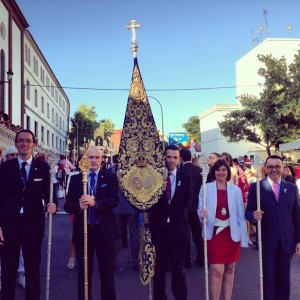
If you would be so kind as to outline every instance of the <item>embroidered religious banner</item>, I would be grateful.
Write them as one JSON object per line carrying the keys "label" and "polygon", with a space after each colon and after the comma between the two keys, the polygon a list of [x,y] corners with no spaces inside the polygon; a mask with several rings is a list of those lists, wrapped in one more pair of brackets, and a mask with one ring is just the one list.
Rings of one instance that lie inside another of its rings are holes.
{"label": "embroidered religious banner", "polygon": [[141,210],[146,210],[156,203],[165,190],[167,175],[167,170],[165,166],[165,160],[161,145],[159,136],[149,103],[140,72],[137,59],[138,58],[134,58],[134,66],[124,122],[119,151],[119,161],[118,166],[120,182],[120,186],[125,196],[131,204]]}

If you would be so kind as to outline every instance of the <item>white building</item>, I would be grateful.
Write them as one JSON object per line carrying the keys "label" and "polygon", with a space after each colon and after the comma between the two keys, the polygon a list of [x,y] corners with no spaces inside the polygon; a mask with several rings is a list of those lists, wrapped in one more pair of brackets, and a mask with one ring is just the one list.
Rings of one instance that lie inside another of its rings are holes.
{"label": "white building", "polygon": [[253,155],[257,152],[263,150],[252,143],[243,142],[235,143],[229,143],[225,137],[221,134],[218,123],[224,119],[224,115],[232,111],[241,109],[241,106],[238,104],[218,104],[201,113],[199,117],[200,118],[201,138],[201,151],[207,155],[212,152],[216,152],[220,154],[223,152],[229,152],[234,158],[245,154],[249,155]]}
{"label": "white building", "polygon": [[258,75],[258,69],[266,66],[258,60],[258,55],[267,55],[272,54],[272,56],[278,59],[284,56],[286,59],[288,65],[292,63],[295,55],[300,48],[300,39],[269,38],[268,38],[262,42],[255,47],[242,57],[236,62],[236,96],[238,97],[244,94],[248,94],[256,96],[262,91],[262,87],[258,84],[264,84],[264,78]]}
{"label": "white building", "polygon": [[[293,60],[296,53],[300,48],[300,39],[278,39],[268,38],[245,55],[236,62],[236,83],[237,87],[236,92],[237,97],[246,94],[258,96],[262,89],[259,83],[263,83],[263,78],[258,75],[259,68],[265,66],[258,60],[257,56],[260,54],[266,55],[271,53],[274,58],[281,58],[283,55],[287,60],[287,64],[290,64]],[[238,104],[226,105],[217,105],[199,114],[201,135],[201,150],[206,154],[213,152],[221,153],[224,152],[229,152],[233,157],[246,154],[249,156],[257,154],[263,158],[266,154],[265,148],[259,146],[252,143],[245,142],[233,143],[228,143],[225,137],[221,135],[218,123],[219,122],[224,120],[224,115],[233,110],[242,109],[237,100]]]}
{"label": "white building", "polygon": [[[28,24],[16,2],[11,0],[0,0],[0,53],[1,57],[0,64],[0,97],[0,111],[8,115],[12,124],[19,125],[23,128],[32,130],[35,134],[41,149],[46,150],[51,150],[60,153],[64,153],[68,131],[70,104],[68,98],[55,75],[32,36],[28,30]],[[5,147],[13,141],[0,138],[0,146]],[[13,72],[12,80],[6,83],[6,73],[9,71]],[[4,130],[1,125],[0,134]]]}

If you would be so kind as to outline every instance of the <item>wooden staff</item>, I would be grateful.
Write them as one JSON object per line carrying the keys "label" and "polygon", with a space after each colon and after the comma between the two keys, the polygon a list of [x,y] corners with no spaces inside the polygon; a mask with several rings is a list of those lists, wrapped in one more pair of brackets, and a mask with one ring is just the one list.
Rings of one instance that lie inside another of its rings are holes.
{"label": "wooden staff", "polygon": [[[49,216],[49,221],[48,236],[48,240],[47,259],[47,263],[46,282],[46,300],[49,300],[50,284],[50,271],[51,257],[52,237],[52,213],[50,213]],[[48,162],[50,166],[50,171],[49,169],[50,175],[50,188],[49,199],[49,203],[53,203],[53,178],[55,171],[55,156],[51,156],[51,153],[48,157]]]}
{"label": "wooden staff", "polygon": [[[87,219],[87,208],[85,208],[83,212],[84,224],[84,282],[85,300],[88,300],[88,240]],[[79,168],[81,169],[82,173],[83,193],[85,195],[87,195],[87,186],[88,180],[87,175],[90,168],[90,163],[87,156],[85,155],[84,154],[79,163]]]}
{"label": "wooden staff", "polygon": [[[262,248],[261,229],[261,220],[257,220],[257,233],[258,239],[257,244],[258,242],[259,262],[259,267],[260,287],[260,300],[263,300],[263,276],[262,257]],[[256,183],[257,203],[257,211],[261,211],[260,200],[260,174],[262,170],[262,166],[263,164],[262,160],[258,157],[255,157],[254,164],[255,169],[256,167],[256,177],[257,181]]]}
{"label": "wooden staff", "polygon": [[[207,177],[209,170],[208,164],[208,160],[205,155],[202,152],[198,158],[198,160],[199,164],[202,169],[201,176],[202,174],[202,182],[203,202],[203,209],[206,210],[206,185]],[[206,300],[209,300],[209,287],[208,272],[208,268],[207,247],[207,220],[205,217],[203,220],[204,244],[204,256],[205,276],[205,280],[206,296]]]}

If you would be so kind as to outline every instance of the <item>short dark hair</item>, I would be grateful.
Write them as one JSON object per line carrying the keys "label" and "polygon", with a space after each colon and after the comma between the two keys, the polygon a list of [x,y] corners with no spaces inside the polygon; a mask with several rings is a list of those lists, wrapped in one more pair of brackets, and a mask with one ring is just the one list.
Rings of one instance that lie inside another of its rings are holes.
{"label": "short dark hair", "polygon": [[165,155],[168,149],[169,150],[174,150],[177,151],[175,150],[179,151],[179,148],[175,145],[168,145],[165,150]]}
{"label": "short dark hair", "polygon": [[27,129],[23,129],[19,131],[16,133],[15,139],[15,143],[17,143],[18,137],[19,134],[24,132],[29,133],[32,135],[33,143],[37,144],[36,143],[36,140],[34,134],[31,130]]}
{"label": "short dark hair", "polygon": [[266,158],[265,163],[266,166],[268,160],[271,159],[280,159],[278,160],[282,161],[282,158],[280,156],[276,155],[270,155],[270,156]]}
{"label": "short dark hair", "polygon": [[191,161],[192,155],[191,156],[191,152],[190,150],[186,148],[182,148],[180,151],[180,155],[182,159],[184,162]]}
{"label": "short dark hair", "polygon": [[227,170],[227,174],[228,172],[226,179],[228,182],[231,178],[231,171],[229,166],[226,160],[222,158],[218,158],[212,166],[210,172],[212,180],[214,180],[216,179],[215,175],[215,171],[219,169],[220,167],[225,166]]}
{"label": "short dark hair", "polygon": [[234,166],[233,165],[232,157],[229,153],[225,152],[224,151],[221,155],[223,158],[224,156],[224,158],[227,162],[230,167]]}

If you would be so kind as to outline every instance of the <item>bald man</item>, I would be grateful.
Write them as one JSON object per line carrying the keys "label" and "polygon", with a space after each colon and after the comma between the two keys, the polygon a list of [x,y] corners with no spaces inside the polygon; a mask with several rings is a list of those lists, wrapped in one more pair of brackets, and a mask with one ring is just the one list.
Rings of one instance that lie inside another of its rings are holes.
{"label": "bald man", "polygon": [[95,252],[97,257],[101,284],[101,299],[110,300],[115,300],[116,298],[114,279],[114,243],[118,237],[118,233],[113,208],[117,206],[118,202],[118,184],[116,174],[110,174],[100,169],[102,158],[100,150],[96,146],[91,146],[86,150],[85,154],[88,158],[91,165],[88,175],[88,195],[83,195],[82,173],[72,176],[66,200],[65,211],[75,215],[73,227],[73,240],[75,247],[78,266],[78,299],[81,300],[85,299],[84,294],[84,256],[83,209],[88,208],[88,279],[89,299],[91,299],[93,260]]}

